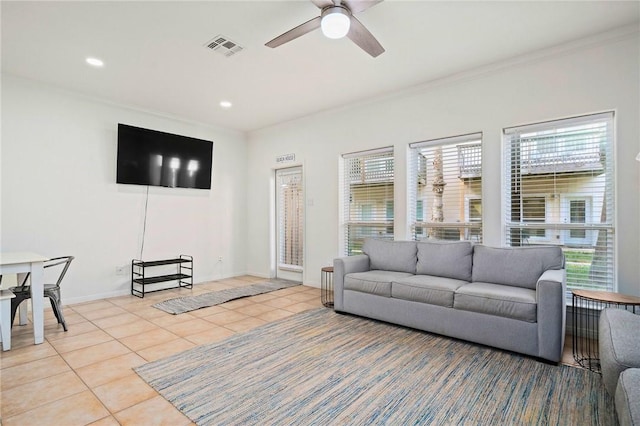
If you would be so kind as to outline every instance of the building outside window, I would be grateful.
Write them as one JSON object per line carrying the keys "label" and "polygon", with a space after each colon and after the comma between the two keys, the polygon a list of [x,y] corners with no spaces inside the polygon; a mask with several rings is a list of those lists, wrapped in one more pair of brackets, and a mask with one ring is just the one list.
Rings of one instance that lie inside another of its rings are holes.
{"label": "building outside window", "polygon": [[470,240],[476,242],[480,242],[482,237],[482,200],[479,196],[475,196],[467,196],[466,211],[465,217],[466,221],[473,223],[479,224],[480,228],[474,227],[466,230],[465,239]]}
{"label": "building outside window", "polygon": [[482,243],[482,133],[466,135],[414,143],[410,144],[410,154],[408,194],[410,219],[412,235],[415,240],[429,239],[444,240],[471,240]]}
{"label": "building outside window", "polygon": [[520,246],[540,244],[560,245],[565,253],[568,289],[588,289],[614,291],[614,272],[614,214],[615,206],[614,193],[613,120],[615,114],[611,112],[540,123],[504,129],[504,183],[503,196],[505,208],[505,243],[509,246]]}
{"label": "building outside window", "polygon": [[[522,222],[528,224],[546,224],[546,198],[543,194],[542,196],[524,196],[521,203],[522,211]],[[545,241],[546,237],[546,230],[543,228],[527,228],[523,230],[523,238],[530,242],[536,240],[541,241]]]}

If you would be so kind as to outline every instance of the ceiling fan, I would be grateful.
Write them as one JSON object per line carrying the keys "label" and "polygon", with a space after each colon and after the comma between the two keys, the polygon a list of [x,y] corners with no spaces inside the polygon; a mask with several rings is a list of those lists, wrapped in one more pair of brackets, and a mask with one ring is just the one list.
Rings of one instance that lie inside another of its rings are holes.
{"label": "ceiling fan", "polygon": [[383,0],[311,0],[314,5],[321,9],[320,15],[284,33],[264,45],[274,48],[293,40],[320,27],[325,37],[337,39],[346,36],[373,57],[377,57],[385,51],[381,45],[375,38],[354,15],[367,9],[381,2]]}

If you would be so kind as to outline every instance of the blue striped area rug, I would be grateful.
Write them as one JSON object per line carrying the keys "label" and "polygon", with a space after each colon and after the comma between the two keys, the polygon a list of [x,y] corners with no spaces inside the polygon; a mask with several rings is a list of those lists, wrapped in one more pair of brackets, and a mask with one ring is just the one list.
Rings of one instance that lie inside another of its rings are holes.
{"label": "blue striped area rug", "polygon": [[201,346],[136,368],[137,373],[163,396],[198,425],[418,425],[616,425],[613,400],[606,393],[599,375],[582,369],[545,364],[534,359],[457,340],[353,316],[336,314],[332,310],[321,308],[293,316],[229,338],[218,343]]}
{"label": "blue striped area rug", "polygon": [[241,287],[237,287],[205,293],[199,295],[175,298],[154,304],[153,307],[175,315],[191,311],[216,305],[240,298],[257,295],[300,285],[300,283],[292,281],[279,279],[271,279],[271,280]]}

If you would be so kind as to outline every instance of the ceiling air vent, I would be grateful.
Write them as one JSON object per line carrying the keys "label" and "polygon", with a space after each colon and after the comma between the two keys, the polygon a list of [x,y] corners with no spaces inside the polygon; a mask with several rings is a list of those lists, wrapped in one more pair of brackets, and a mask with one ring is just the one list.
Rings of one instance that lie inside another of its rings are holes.
{"label": "ceiling air vent", "polygon": [[227,57],[229,57],[243,50],[243,47],[226,37],[221,35],[218,35],[204,45],[208,48]]}

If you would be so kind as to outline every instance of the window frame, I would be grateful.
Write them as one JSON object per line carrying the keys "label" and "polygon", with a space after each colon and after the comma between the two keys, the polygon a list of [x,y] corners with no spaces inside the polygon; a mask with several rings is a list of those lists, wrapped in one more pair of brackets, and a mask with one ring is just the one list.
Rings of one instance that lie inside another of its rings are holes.
{"label": "window frame", "polygon": [[[453,240],[454,230],[458,231],[459,236],[456,240],[471,240],[481,244],[482,240],[484,217],[479,220],[468,220],[468,197],[482,200],[482,166],[483,136],[482,132],[467,134],[412,143],[408,145],[409,152],[407,195],[408,228],[412,239],[417,240],[432,238],[431,230],[435,231],[440,230],[438,238],[445,240]],[[456,160],[451,159],[454,155],[450,153],[448,157],[443,160],[444,174],[451,178],[451,173],[457,173],[456,179],[464,183],[458,186],[463,189],[458,191],[458,210],[460,217],[455,221],[446,221],[438,222],[427,218],[427,208],[434,209],[435,201],[430,201],[428,196],[420,196],[420,186],[429,186],[428,182],[429,168],[425,157],[421,154],[421,150],[436,150],[440,148],[455,150]],[[464,151],[467,147],[472,149],[468,165],[464,161]],[[422,201],[423,220],[418,220],[418,201]],[[479,188],[479,193],[472,193],[471,187]]]}
{"label": "window frame", "polygon": [[[554,209],[553,218],[544,223],[549,244],[561,246],[565,254],[567,277],[567,297],[569,301],[572,289],[584,289],[606,291],[616,291],[616,233],[615,214],[617,209],[615,178],[616,117],[614,110],[600,113],[578,116],[503,129],[503,187],[502,191],[503,213],[502,217],[503,241],[506,246],[525,245],[520,232],[527,227],[521,216],[514,215],[511,202],[526,195],[534,195],[525,186],[532,185],[546,195],[547,203],[545,210],[549,215],[550,208]],[[570,223],[570,203],[572,199],[586,200],[585,223]],[[572,240],[569,236],[572,229],[584,230],[588,238]],[[525,142],[534,147],[535,154],[531,155],[526,149]],[[542,183],[546,175],[553,184]],[[599,218],[595,214],[597,209],[601,211]],[[549,200],[556,205],[550,207]]]}
{"label": "window frame", "polygon": [[[571,221],[571,203],[574,201],[584,201],[585,206],[584,217],[584,224],[590,223],[589,218],[593,216],[593,196],[585,194],[561,194],[561,201],[562,209],[567,211],[566,220],[570,223],[578,223]],[[585,233],[585,237],[575,237],[571,236],[572,231],[576,231],[573,229],[564,231],[564,241],[569,241],[570,244],[589,244],[587,243],[594,238],[588,236],[592,233],[585,227],[582,231]]]}
{"label": "window frame", "polygon": [[[522,219],[523,223],[530,224],[539,224],[541,223],[546,224],[549,216],[548,211],[548,200],[546,194],[541,193],[539,194],[528,194],[522,197],[522,204],[525,205],[525,200],[542,199],[544,203],[544,217],[541,221],[539,218],[529,217],[525,217],[525,213],[524,208],[522,214]],[[544,231],[544,235],[529,235],[525,237],[531,241],[541,243],[545,242],[549,242],[549,231],[546,229],[532,228],[525,230],[527,231]]]}
{"label": "window frame", "polygon": [[[475,195],[465,195],[465,222],[475,223],[476,222],[482,224],[482,197]],[[474,242],[479,243],[481,240],[482,232],[481,228],[479,233],[479,235],[475,229],[470,228],[465,230],[465,240]],[[472,217],[471,212],[472,211],[471,207],[472,203],[478,201],[480,205],[480,217],[478,218]]]}
{"label": "window frame", "polygon": [[[394,239],[394,217],[389,217],[389,203],[394,201],[395,183],[395,159],[393,146],[344,154],[341,157],[340,172],[341,209],[340,244],[340,250],[342,254],[348,256],[361,253],[362,244],[366,238],[371,237],[390,239]],[[365,221],[362,217],[362,209],[358,207],[356,212],[352,207],[366,205],[371,205],[370,216]]]}
{"label": "window frame", "polygon": [[[275,170],[277,194],[277,207],[278,211],[277,238],[278,249],[277,268],[283,270],[298,272],[303,271],[305,254],[304,237],[304,192],[303,171],[301,165],[288,168]],[[293,192],[284,190],[285,187],[293,188]],[[295,209],[295,213],[289,209]],[[296,219],[291,221],[287,219]]]}

